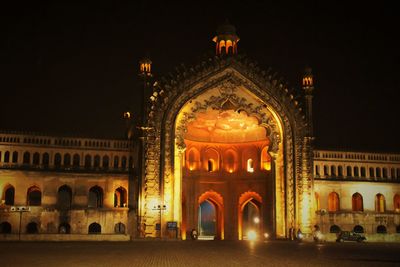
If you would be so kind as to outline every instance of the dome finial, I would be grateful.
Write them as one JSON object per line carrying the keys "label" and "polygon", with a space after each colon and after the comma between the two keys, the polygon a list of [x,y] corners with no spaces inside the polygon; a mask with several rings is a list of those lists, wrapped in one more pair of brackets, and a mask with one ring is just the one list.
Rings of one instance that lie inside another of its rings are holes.
{"label": "dome finial", "polygon": [[313,86],[313,77],[312,70],[311,68],[307,66],[305,69],[302,81],[302,84],[303,88],[312,88]]}
{"label": "dome finial", "polygon": [[146,57],[144,57],[139,61],[140,75],[148,76],[152,76],[151,69],[152,62],[147,55]]}
{"label": "dome finial", "polygon": [[237,44],[240,39],[239,38],[236,33],[236,28],[232,25],[229,22],[226,18],[225,22],[218,27],[216,32],[217,34],[213,39],[213,40],[216,44],[216,54],[219,55],[232,55],[237,54]]}

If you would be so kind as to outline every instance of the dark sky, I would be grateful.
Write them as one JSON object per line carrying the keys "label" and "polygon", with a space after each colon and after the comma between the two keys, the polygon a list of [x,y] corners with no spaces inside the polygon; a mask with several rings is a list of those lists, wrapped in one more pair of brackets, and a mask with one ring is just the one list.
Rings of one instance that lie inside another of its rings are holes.
{"label": "dark sky", "polygon": [[30,4],[19,3],[1,7],[0,72],[1,82],[0,129],[31,131],[70,135],[119,137],[123,132],[122,112],[136,103],[138,60],[145,55],[149,55],[153,62],[153,70],[157,76],[165,75],[181,63],[189,65],[197,62],[202,55],[213,51],[215,45],[211,40],[218,25],[227,19],[236,26],[239,37],[239,52],[257,61],[262,68],[272,67],[293,87],[300,91],[300,78],[306,65],[313,67],[316,83],[314,103],[316,146],[320,148],[342,148],[354,150],[400,152],[400,141],[398,128],[400,79],[399,24],[397,10],[391,2],[368,4],[364,1],[350,5],[341,1],[309,1],[281,4],[275,2],[243,1],[241,5],[235,1],[209,3],[202,1],[158,4],[148,1],[99,1],[80,3],[57,3],[34,1]]}

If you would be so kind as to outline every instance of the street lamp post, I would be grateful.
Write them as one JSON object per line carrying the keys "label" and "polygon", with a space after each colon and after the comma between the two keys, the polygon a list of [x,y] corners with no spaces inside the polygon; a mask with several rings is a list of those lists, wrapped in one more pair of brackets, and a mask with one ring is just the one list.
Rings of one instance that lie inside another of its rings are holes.
{"label": "street lamp post", "polygon": [[159,223],[160,227],[160,239],[162,239],[162,211],[165,210],[166,210],[166,206],[165,204],[161,205],[160,204],[158,205],[153,207],[153,210],[157,210],[159,211],[160,219]]}
{"label": "street lamp post", "polygon": [[21,233],[22,217],[22,213],[24,212],[28,212],[30,211],[30,207],[24,206],[12,206],[10,209],[11,212],[19,212],[19,230],[18,234],[19,240],[18,238],[19,242],[21,239]]}

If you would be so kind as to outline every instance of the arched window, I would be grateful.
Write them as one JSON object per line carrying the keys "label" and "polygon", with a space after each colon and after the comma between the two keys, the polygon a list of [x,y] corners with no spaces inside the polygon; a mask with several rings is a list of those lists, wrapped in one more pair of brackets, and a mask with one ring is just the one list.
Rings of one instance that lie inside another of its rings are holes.
{"label": "arched window", "polygon": [[340,166],[338,166],[338,175],[339,177],[343,177],[343,168],[340,164]]}
{"label": "arched window", "polygon": [[127,159],[124,155],[121,159],[121,167],[122,169],[126,169],[127,161]]}
{"label": "arched window", "polygon": [[353,231],[356,233],[364,233],[364,228],[360,225],[356,225],[355,227],[354,225]]}
{"label": "arched window", "polygon": [[382,168],[382,170],[383,178],[387,178],[388,177],[388,173],[387,168]]}
{"label": "arched window", "polygon": [[30,153],[28,152],[24,152],[23,157],[23,164],[30,164]]}
{"label": "arched window", "polygon": [[116,156],[114,158],[114,167],[113,165],[114,169],[118,169],[119,163],[119,158],[120,157]]}
{"label": "arched window", "polygon": [[370,178],[374,178],[375,176],[375,172],[373,167],[371,167],[370,166],[369,171]]}
{"label": "arched window", "polygon": [[393,168],[391,168],[391,177],[392,179],[396,178],[395,169]]}
{"label": "arched window", "polygon": [[12,155],[12,163],[17,163],[18,161],[18,152],[14,151]]}
{"label": "arched window", "polygon": [[40,231],[38,231],[38,227],[37,223],[33,222],[30,222],[26,227],[26,232],[29,234],[36,234]]}
{"label": "arched window", "polygon": [[385,199],[383,195],[379,193],[378,193],[375,198],[375,211],[378,212],[385,212]]}
{"label": "arched window", "polygon": [[394,198],[393,199],[393,204],[395,212],[400,212],[400,196],[399,194],[395,194]]}
{"label": "arched window", "polygon": [[93,223],[89,225],[88,232],[90,234],[100,234],[101,232],[101,225],[97,223]]}
{"label": "arched window", "polygon": [[207,163],[208,164],[207,167],[207,171],[210,172],[214,171],[214,163],[213,159],[209,159]]}
{"label": "arched window", "polygon": [[354,176],[355,177],[359,177],[359,169],[357,166],[353,168]]}
{"label": "arched window", "polygon": [[231,173],[235,171],[236,169],[236,164],[237,160],[236,153],[232,150],[228,150],[224,155],[224,168],[227,172]]}
{"label": "arched window", "polygon": [[0,234],[11,234],[12,227],[10,223],[6,222],[2,222],[0,225]]}
{"label": "arched window", "polygon": [[115,224],[115,226],[114,230],[116,234],[125,234],[125,226],[124,224],[120,222],[120,223]]}
{"label": "arched window", "polygon": [[351,166],[348,166],[346,167],[347,177],[352,177],[352,167]]}
{"label": "arched window", "polygon": [[8,151],[6,151],[4,155],[4,161],[5,163],[9,163],[10,159],[10,152]]}
{"label": "arched window", "polygon": [[187,154],[187,162],[186,160],[187,167],[190,171],[199,169],[200,165],[200,154],[198,150],[194,147],[191,147]]}
{"label": "arched window", "polygon": [[340,207],[339,196],[336,192],[331,192],[328,197],[328,211],[330,212],[334,212],[339,211]]}
{"label": "arched window", "polygon": [[109,167],[109,158],[106,154],[104,157],[103,155],[103,160],[102,165],[104,169],[108,169]]}
{"label": "arched window", "polygon": [[323,170],[324,168],[324,176],[329,176],[329,169],[327,165],[324,165]]}
{"label": "arched window", "polygon": [[74,154],[73,157],[73,167],[75,168],[79,168],[80,166],[80,158],[79,154]]}
{"label": "arched window", "polygon": [[214,149],[208,148],[204,153],[204,158],[205,160],[203,164],[205,165],[204,167],[207,171],[211,172],[214,171],[218,171],[219,169],[218,162],[219,164],[219,157],[220,159],[218,152]]}
{"label": "arched window", "polygon": [[64,166],[67,167],[71,166],[71,158],[70,153],[69,155],[68,153],[64,155]]}
{"label": "arched window", "polygon": [[366,177],[366,171],[365,167],[361,167],[361,177],[364,177],[362,178]]}
{"label": "arched window", "polygon": [[352,196],[352,210],[355,211],[363,211],[363,200],[362,195],[358,193],[354,193]]}
{"label": "arched window", "polygon": [[60,210],[67,210],[71,208],[72,200],[72,191],[70,187],[66,185],[62,185],[58,190],[58,192],[57,205]]}
{"label": "arched window", "polygon": [[42,157],[42,165],[46,168],[48,167],[50,162],[50,158],[48,153],[44,153]]}
{"label": "arched window", "polygon": [[330,228],[330,233],[339,233],[341,231],[340,227],[336,225],[332,225]]}
{"label": "arched window", "polygon": [[95,155],[94,160],[94,166],[95,168],[99,168],[100,166],[100,156],[99,155]]}
{"label": "arched window", "polygon": [[69,224],[67,223],[62,223],[59,225],[58,232],[60,234],[70,234],[71,232],[71,228]]}
{"label": "arched window", "polygon": [[268,152],[268,147],[264,147],[262,150],[261,155],[261,169],[263,170],[267,170],[267,171],[271,170],[271,157]]}
{"label": "arched window", "polygon": [[4,197],[5,205],[14,205],[15,192],[15,188],[13,186],[9,185],[5,188],[5,189]]}
{"label": "arched window", "polygon": [[127,194],[125,188],[121,187],[119,187],[115,190],[114,195],[114,207],[126,207],[127,205]]}
{"label": "arched window", "polygon": [[33,165],[39,165],[40,163],[40,154],[37,152],[36,151],[33,155]]}
{"label": "arched window", "polygon": [[61,166],[61,155],[60,153],[56,153],[54,159],[54,165],[56,168],[60,168]]}
{"label": "arched window", "polygon": [[377,167],[376,170],[376,176],[377,178],[381,178],[381,168]]}
{"label": "arched window", "polygon": [[91,161],[91,157],[90,155],[86,155],[85,158],[85,167],[86,169],[90,169],[92,164]]}
{"label": "arched window", "polygon": [[247,162],[247,172],[252,172],[250,173],[254,172],[254,166],[253,161],[252,159],[248,159]]}
{"label": "arched window", "polygon": [[377,230],[376,228],[377,233],[381,234],[385,234],[387,233],[387,229],[384,225],[381,225],[377,226]]}
{"label": "arched window", "polygon": [[89,193],[88,207],[91,208],[101,208],[103,204],[103,192],[102,188],[98,186],[93,186],[95,187],[90,188]]}
{"label": "arched window", "polygon": [[30,206],[40,206],[41,204],[41,193],[40,189],[36,186],[33,186],[29,188],[27,192],[27,205]]}
{"label": "arched window", "polygon": [[332,165],[331,168],[331,176],[334,177],[336,176],[336,166]]}

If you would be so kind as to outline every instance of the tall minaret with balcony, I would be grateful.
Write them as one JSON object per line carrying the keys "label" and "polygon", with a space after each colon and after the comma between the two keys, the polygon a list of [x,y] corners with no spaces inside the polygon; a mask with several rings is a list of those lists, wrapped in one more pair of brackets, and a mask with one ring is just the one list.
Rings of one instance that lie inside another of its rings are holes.
{"label": "tall minaret with balcony", "polygon": [[213,39],[213,40],[216,44],[216,55],[233,55],[237,54],[238,50],[237,49],[237,45],[240,39],[239,38],[236,33],[236,28],[227,21],[226,22],[222,24],[218,27],[216,32],[217,34]]}
{"label": "tall minaret with balcony", "polygon": [[314,79],[311,68],[307,67],[305,70],[302,80],[302,87],[304,91],[305,96],[306,112],[306,118],[308,126],[308,136],[311,137],[313,136],[313,129],[312,108],[312,102],[314,86]]}

